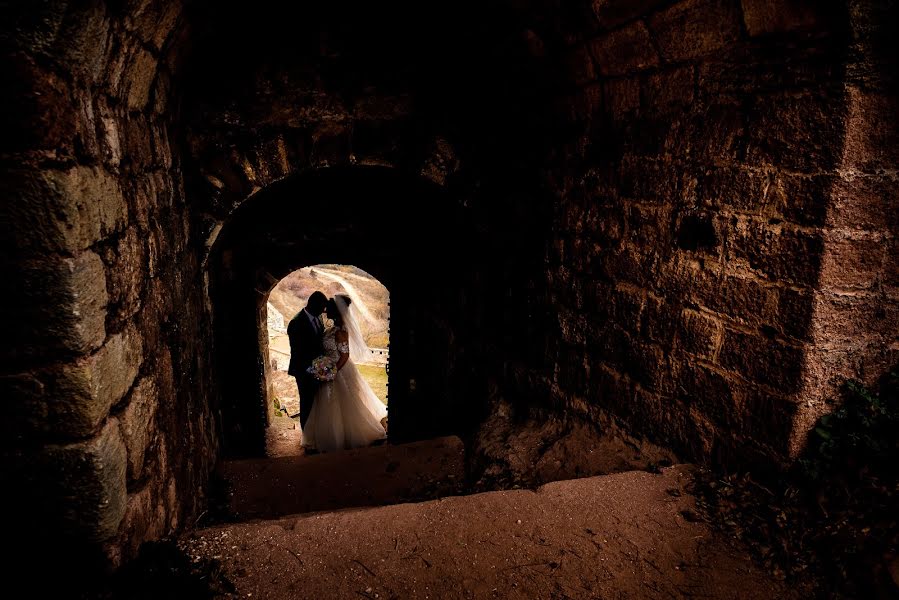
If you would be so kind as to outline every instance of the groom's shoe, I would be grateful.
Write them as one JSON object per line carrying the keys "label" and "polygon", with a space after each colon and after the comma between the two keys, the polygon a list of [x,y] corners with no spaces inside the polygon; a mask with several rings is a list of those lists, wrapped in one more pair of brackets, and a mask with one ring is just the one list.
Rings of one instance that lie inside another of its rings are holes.
{"label": "groom's shoe", "polygon": [[320,452],[319,450],[312,448],[307,448],[304,450],[304,454],[308,456],[313,455],[319,454]]}

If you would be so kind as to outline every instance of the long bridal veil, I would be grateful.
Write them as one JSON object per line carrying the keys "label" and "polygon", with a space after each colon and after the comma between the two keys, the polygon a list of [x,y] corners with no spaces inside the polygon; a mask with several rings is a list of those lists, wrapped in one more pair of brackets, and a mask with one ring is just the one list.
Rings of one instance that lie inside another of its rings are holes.
{"label": "long bridal veil", "polygon": [[358,388],[360,397],[364,406],[380,420],[387,416],[387,408],[374,393],[369,385],[356,368],[355,363],[364,363],[370,358],[370,352],[368,346],[363,337],[354,315],[355,309],[352,304],[347,302],[347,297],[340,294],[334,296],[335,303],[348,333],[350,354],[350,359],[340,372],[351,369],[347,376],[352,375],[354,382],[353,388]]}
{"label": "long bridal veil", "polygon": [[350,355],[350,359],[357,364],[365,363],[369,358],[369,350],[355,317],[355,308],[345,295],[337,294],[334,297],[335,304],[342,319],[344,326],[347,330],[349,339]]}

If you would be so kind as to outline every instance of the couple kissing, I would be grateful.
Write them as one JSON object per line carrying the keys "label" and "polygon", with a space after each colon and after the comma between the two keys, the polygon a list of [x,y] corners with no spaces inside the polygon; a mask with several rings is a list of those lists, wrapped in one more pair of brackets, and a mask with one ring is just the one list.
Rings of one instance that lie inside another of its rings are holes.
{"label": "couple kissing", "polygon": [[288,373],[296,378],[300,399],[300,422],[302,430],[302,444],[307,454],[367,446],[386,437],[386,432],[381,423],[388,412],[356,367],[356,363],[366,360],[368,349],[354,314],[355,310],[349,296],[338,294],[330,299],[319,290],[310,295],[306,305],[290,322],[287,329],[290,343],[291,355]]}

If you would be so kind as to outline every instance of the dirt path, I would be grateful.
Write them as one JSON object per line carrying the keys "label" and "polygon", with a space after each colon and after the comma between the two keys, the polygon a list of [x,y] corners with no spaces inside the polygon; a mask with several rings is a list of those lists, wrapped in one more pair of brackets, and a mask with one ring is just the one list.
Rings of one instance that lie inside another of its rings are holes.
{"label": "dirt path", "polygon": [[208,528],[181,543],[194,561],[216,557],[241,598],[505,598],[536,599],[565,598],[668,599],[675,598],[752,599],[799,598],[803,596],[757,570],[745,553],[731,547],[694,516],[694,498],[686,491],[692,478],[687,467],[666,468],[660,475],[636,472],[551,483],[535,491],[519,490],[453,497],[423,503],[326,513]]}
{"label": "dirt path", "polygon": [[[266,431],[266,453],[269,458],[298,457],[303,455],[302,444],[302,433],[298,421],[285,416],[272,419]],[[296,410],[299,406],[297,401]]]}

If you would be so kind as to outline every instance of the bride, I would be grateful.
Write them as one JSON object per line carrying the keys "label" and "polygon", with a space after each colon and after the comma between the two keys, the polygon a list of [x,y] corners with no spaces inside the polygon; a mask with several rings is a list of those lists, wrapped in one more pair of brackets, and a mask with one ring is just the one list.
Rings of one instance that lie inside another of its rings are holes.
{"label": "bride", "polygon": [[366,446],[377,440],[386,438],[386,432],[381,422],[387,415],[387,409],[374,393],[353,362],[365,358],[367,347],[351,310],[351,301],[348,296],[336,295],[327,302],[326,314],[334,324],[324,332],[322,343],[325,355],[335,361],[338,370],[334,380],[330,382],[321,382],[308,419],[303,431],[303,447],[323,451],[346,449]]}

